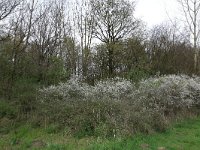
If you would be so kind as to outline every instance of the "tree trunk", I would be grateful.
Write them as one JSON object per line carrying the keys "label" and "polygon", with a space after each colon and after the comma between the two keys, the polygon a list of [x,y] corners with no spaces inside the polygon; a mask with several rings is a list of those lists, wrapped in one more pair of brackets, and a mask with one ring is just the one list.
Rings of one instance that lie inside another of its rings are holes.
{"label": "tree trunk", "polygon": [[108,44],[108,65],[109,73],[109,77],[112,77],[114,72],[113,59],[113,48],[111,44]]}

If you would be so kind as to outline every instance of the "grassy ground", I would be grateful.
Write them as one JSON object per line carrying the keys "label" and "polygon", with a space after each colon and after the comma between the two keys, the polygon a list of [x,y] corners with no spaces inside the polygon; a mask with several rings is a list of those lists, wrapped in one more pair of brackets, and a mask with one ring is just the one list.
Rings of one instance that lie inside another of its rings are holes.
{"label": "grassy ground", "polygon": [[138,150],[142,149],[149,150],[199,150],[200,148],[200,118],[192,119],[184,121],[175,125],[168,130],[164,133],[156,133],[148,136],[144,135],[138,135],[134,137],[125,139],[117,139],[109,140],[97,138],[89,138],[79,139],[72,137],[70,137],[66,130],[62,132],[56,132],[55,128],[51,127],[46,129],[38,128],[34,128],[29,125],[25,125],[12,129],[7,133],[0,133],[0,150],[28,150],[26,149],[34,150],[38,150],[36,149],[43,150]]}

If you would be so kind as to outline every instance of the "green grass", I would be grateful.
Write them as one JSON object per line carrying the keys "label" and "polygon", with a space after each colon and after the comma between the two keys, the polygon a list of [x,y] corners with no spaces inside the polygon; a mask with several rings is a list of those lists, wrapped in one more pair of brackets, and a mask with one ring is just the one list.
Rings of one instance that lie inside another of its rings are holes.
{"label": "green grass", "polygon": [[[101,144],[95,144],[91,146],[90,145],[90,150],[136,150],[145,149],[156,150],[160,147],[161,148],[162,147],[168,150],[199,150],[200,148],[200,120],[199,118],[197,119],[189,120],[179,123],[175,125],[164,133],[156,133],[152,135],[144,136],[146,135],[138,135],[133,138],[131,138],[124,140],[108,141]],[[142,148],[142,147],[146,147],[147,148]]]}
{"label": "green grass", "polygon": [[78,139],[73,137],[69,135],[68,131],[55,131],[51,129],[35,128],[31,127],[31,125],[24,125],[17,128],[13,129],[7,134],[0,134],[0,150],[12,150],[10,149],[18,150],[28,150],[26,149],[34,150],[38,150],[36,149],[43,150],[139,150],[143,149],[152,150],[156,150],[162,147],[168,150],[199,150],[200,146],[200,117],[195,119],[190,119],[176,124],[164,133],[155,133],[151,135],[138,135],[131,138],[123,139],[103,139],[90,137],[88,138]]}

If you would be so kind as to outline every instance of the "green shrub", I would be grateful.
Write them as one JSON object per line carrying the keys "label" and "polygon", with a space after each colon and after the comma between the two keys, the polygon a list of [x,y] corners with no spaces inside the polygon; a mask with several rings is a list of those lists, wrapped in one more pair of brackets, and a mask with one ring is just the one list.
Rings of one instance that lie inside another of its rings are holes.
{"label": "green shrub", "polygon": [[55,124],[51,124],[47,126],[45,130],[48,134],[54,134],[59,132],[60,130],[60,128],[58,124],[57,125]]}
{"label": "green shrub", "polygon": [[12,101],[14,101],[18,107],[21,114],[25,114],[30,112],[36,108],[36,96],[38,85],[35,78],[31,79],[21,78],[23,79],[18,79],[13,87],[12,97]]}
{"label": "green shrub", "polygon": [[11,129],[15,128],[15,122],[13,120],[3,117],[5,118],[1,118],[0,121],[0,134],[8,134],[9,133]]}
{"label": "green shrub", "polygon": [[45,73],[44,71],[44,74],[45,78],[43,82],[48,85],[52,85],[53,83],[53,85],[57,84],[62,81],[63,82],[67,80],[68,79],[69,79],[70,74],[67,70],[63,69],[65,68],[63,60],[56,57],[52,57],[51,59],[50,57],[50,61],[49,59],[51,65],[49,67]]}
{"label": "green shrub", "polygon": [[0,119],[4,117],[11,119],[14,119],[16,116],[17,111],[16,107],[14,107],[9,103],[5,101],[0,100]]}
{"label": "green shrub", "polygon": [[130,80],[131,80],[137,83],[138,82],[142,80],[142,79],[146,79],[150,77],[151,75],[150,71],[138,68],[136,68],[128,72],[127,78]]}

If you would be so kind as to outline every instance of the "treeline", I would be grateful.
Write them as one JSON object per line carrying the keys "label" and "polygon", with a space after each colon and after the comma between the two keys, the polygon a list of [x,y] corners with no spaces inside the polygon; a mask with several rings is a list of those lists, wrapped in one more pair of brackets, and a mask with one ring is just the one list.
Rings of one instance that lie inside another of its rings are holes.
{"label": "treeline", "polygon": [[[128,78],[132,80],[137,81],[142,78],[157,74],[185,74],[189,75],[198,74],[198,72],[195,68],[195,50],[189,39],[191,39],[186,30],[181,31],[178,24],[162,24],[149,29],[144,25],[146,24],[139,19],[134,17],[134,13],[135,3],[131,3],[126,0],[89,0],[69,2],[62,0],[41,1],[37,0],[1,0],[0,3],[0,87],[0,96],[10,98],[24,91],[28,90],[32,92],[34,88],[29,84],[44,85],[56,84],[66,81],[72,76],[77,76],[92,85],[98,80],[118,76]],[[21,85],[27,85],[21,88]]]}

